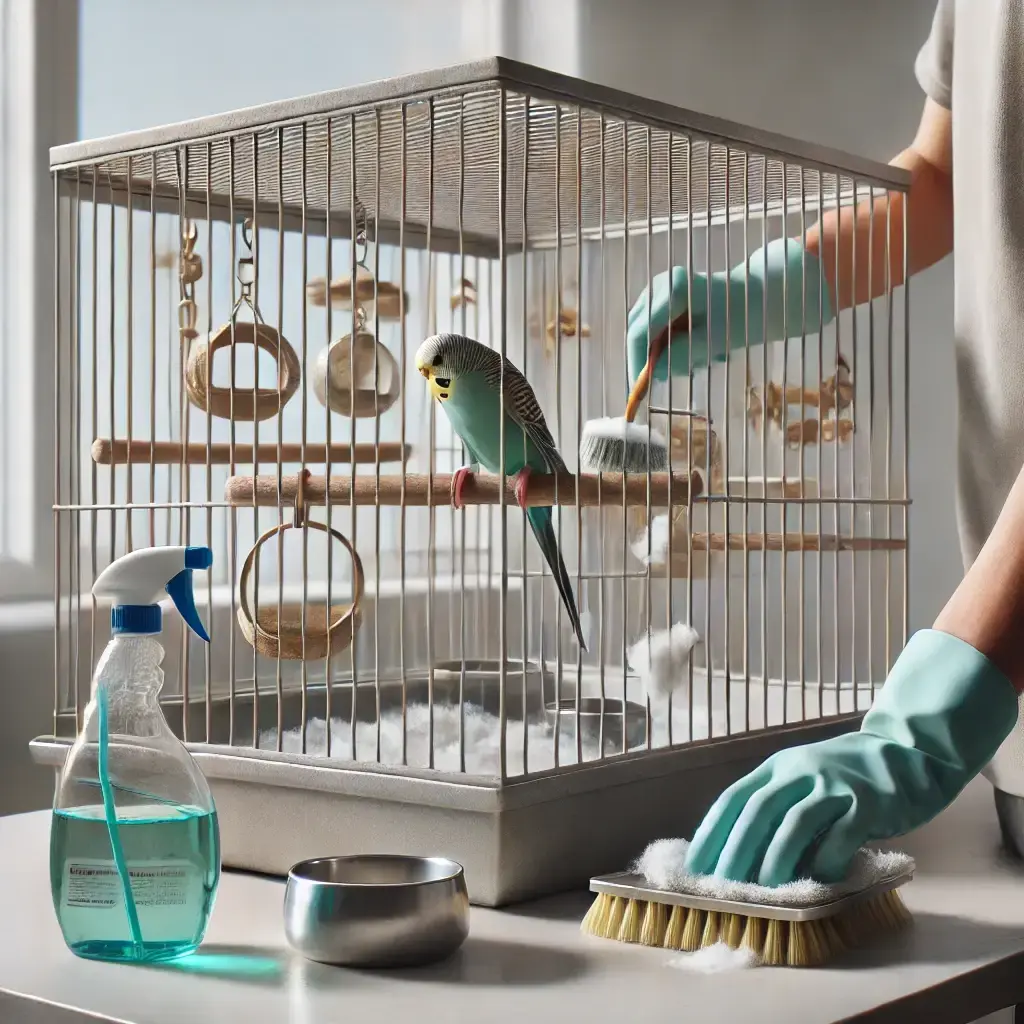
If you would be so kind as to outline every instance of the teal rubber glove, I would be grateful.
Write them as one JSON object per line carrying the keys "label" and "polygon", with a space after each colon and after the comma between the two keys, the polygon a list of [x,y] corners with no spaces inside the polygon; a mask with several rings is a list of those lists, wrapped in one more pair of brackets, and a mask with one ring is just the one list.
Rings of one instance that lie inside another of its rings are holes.
{"label": "teal rubber glove", "polygon": [[724,879],[777,886],[808,875],[823,882],[841,881],[856,851],[867,842],[901,835],[928,822],[954,800],[966,784],[987,764],[1017,723],[1017,694],[1004,674],[970,645],[946,633],[926,629],[915,634],[904,649],[858,731],[808,745],[779,751],[721,795],[698,829],[687,854],[687,870]]}
{"label": "teal rubber glove", "polygon": [[[689,375],[691,350],[693,369],[706,368],[710,362],[723,360],[727,349],[743,348],[748,338],[751,346],[817,332],[820,324],[828,324],[834,319],[827,287],[822,278],[821,262],[796,239],[777,239],[755,253],[728,273],[722,272],[711,274],[709,298],[708,276],[694,271],[690,288],[692,339],[688,329],[672,329],[671,358],[673,376]],[[646,287],[628,314],[627,341],[629,385],[632,389],[648,359],[649,339],[657,339],[672,318],[673,322],[688,311],[687,267],[679,266],[655,276],[650,291]],[[667,347],[657,356],[653,371],[653,379],[663,381],[668,378],[669,356]],[[729,312],[728,337],[726,331],[726,308]]]}

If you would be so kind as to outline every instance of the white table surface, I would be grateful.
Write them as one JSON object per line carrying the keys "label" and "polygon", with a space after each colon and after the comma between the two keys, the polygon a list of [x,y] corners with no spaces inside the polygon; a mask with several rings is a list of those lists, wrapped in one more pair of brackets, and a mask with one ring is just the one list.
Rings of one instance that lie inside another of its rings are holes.
{"label": "white table surface", "polygon": [[705,976],[669,966],[675,954],[582,937],[577,925],[590,900],[581,892],[503,911],[472,909],[470,938],[454,959],[440,966],[395,974],[347,971],[306,962],[287,948],[282,925],[282,881],[225,872],[205,946],[193,959],[157,968],[81,961],[66,950],[53,914],[48,881],[48,812],[0,818],[0,909],[0,1020],[5,1024],[75,1024],[100,1020],[145,1024],[302,1024],[430,1022],[631,1022],[784,1022],[790,1024],[860,1021],[968,1022],[1024,999],[1024,869],[1001,853],[989,785],[977,779],[945,814],[899,844],[918,859],[918,875],[904,891],[917,927],[816,970],[754,969]]}

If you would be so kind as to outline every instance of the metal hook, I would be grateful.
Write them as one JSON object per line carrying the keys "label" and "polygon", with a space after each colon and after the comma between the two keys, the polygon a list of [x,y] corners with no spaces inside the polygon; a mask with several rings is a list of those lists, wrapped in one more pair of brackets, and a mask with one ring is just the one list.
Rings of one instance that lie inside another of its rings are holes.
{"label": "metal hook", "polygon": [[365,229],[358,231],[355,240],[356,266],[365,270],[369,270],[366,264],[368,249],[368,241]]}
{"label": "metal hook", "polygon": [[293,523],[293,528],[302,528],[305,524],[306,509],[305,496],[305,489],[306,483],[311,474],[308,469],[303,469],[298,475],[295,500],[294,504]]}
{"label": "metal hook", "polygon": [[244,218],[242,226],[242,239],[247,249],[251,252],[253,248],[253,224],[251,218]]}

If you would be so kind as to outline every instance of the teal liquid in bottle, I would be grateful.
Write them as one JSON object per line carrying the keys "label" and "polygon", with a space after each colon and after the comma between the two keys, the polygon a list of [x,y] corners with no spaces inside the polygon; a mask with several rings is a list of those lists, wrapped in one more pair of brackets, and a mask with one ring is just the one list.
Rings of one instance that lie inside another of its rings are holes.
{"label": "teal liquid in bottle", "polygon": [[187,750],[171,731],[160,706],[163,648],[154,637],[161,630],[160,579],[190,627],[209,640],[191,600],[191,570],[208,568],[213,557],[207,548],[143,548],[115,561],[97,579],[92,592],[115,599],[111,620],[112,638],[99,659],[81,731],[69,753],[58,779],[51,827],[50,872],[54,908],[67,945],[78,956],[111,961],[150,962],[169,960],[194,952],[204,939],[221,873],[218,819],[207,781]]}
{"label": "teal liquid in bottle", "polygon": [[[138,805],[118,814],[118,827],[143,941],[141,959],[151,961],[171,959],[193,952],[202,941],[213,906],[219,875],[219,836],[216,811],[184,806],[171,807]],[[103,806],[99,805],[54,812],[51,846],[51,882],[55,907],[67,945],[79,956],[105,960],[137,960],[117,869],[113,863]]]}

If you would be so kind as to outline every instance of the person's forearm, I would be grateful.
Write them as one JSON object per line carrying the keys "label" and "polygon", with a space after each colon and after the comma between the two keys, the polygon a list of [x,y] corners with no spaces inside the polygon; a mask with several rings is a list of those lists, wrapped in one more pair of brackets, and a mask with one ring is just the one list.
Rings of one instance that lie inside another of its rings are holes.
{"label": "person's forearm", "polygon": [[985,655],[1006,674],[1018,692],[1024,691],[1024,567],[1024,471],[1022,470],[1008,496],[995,526],[976,560],[936,620],[934,628],[958,637]]}
{"label": "person's forearm", "polygon": [[[882,295],[904,282],[904,214],[906,207],[902,193],[893,192],[839,211],[829,211],[806,235],[805,248],[820,258],[835,313]],[[893,165],[908,169],[913,177],[909,195],[909,271],[913,274],[939,261],[953,250],[953,207],[951,178],[922,158],[914,149],[909,149],[892,161]]]}

